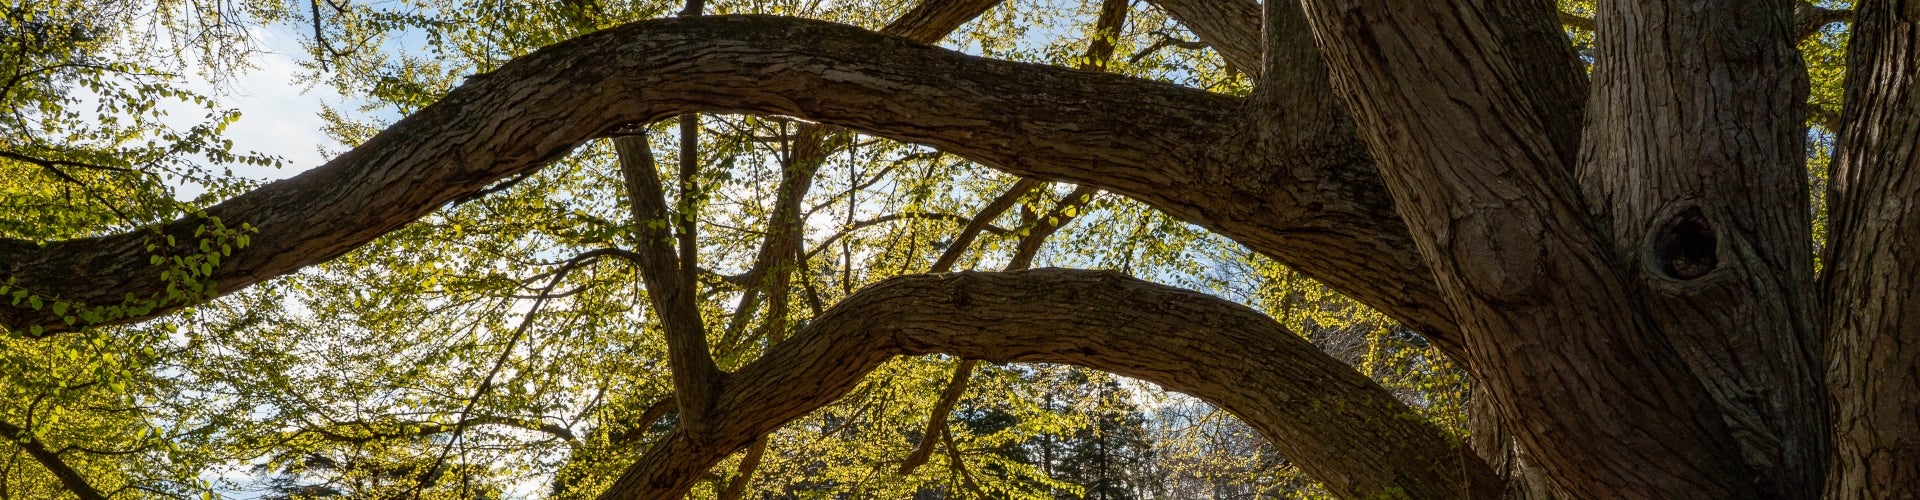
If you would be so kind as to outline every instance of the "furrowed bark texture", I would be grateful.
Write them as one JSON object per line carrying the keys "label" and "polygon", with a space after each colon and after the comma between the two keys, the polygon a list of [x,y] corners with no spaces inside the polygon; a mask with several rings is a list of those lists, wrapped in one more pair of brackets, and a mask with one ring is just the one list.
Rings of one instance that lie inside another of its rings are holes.
{"label": "furrowed bark texture", "polygon": [[1805,70],[1792,39],[1792,4],[1786,0],[1760,1],[1646,2],[1621,0],[1599,2],[1590,121],[1577,171],[1594,215],[1610,232],[1614,262],[1645,306],[1645,313],[1706,387],[1736,440],[1761,496],[1810,499],[1820,492],[1826,452],[1825,407],[1822,398],[1805,159]]}
{"label": "furrowed bark texture", "polygon": [[1920,73],[1920,2],[1864,1],[1857,5],[1839,160],[1833,174],[1830,241],[1824,286],[1827,310],[1826,378],[1834,409],[1834,452],[1825,492],[1830,499],[1913,497],[1920,482],[1920,333],[1920,254],[1920,89],[1914,75]]}
{"label": "furrowed bark texture", "polygon": [[1267,436],[1290,459],[1342,497],[1365,497],[1400,492],[1415,498],[1492,497],[1502,488],[1486,465],[1369,380],[1257,312],[1219,298],[1144,282],[1111,272],[1047,269],[1005,273],[964,273],[900,277],[873,285],[832,307],[789,341],[773,346],[760,359],[734,374],[718,401],[712,434],[697,437],[679,428],[652,449],[602,498],[672,498],[685,492],[709,467],[779,426],[843,395],[866,373],[892,356],[941,353],[996,362],[1049,362],[1074,364],[1139,378],[1201,398],[1230,411]]}
{"label": "furrowed bark texture", "polygon": [[[252,246],[225,260],[213,273],[217,293],[225,293],[344,253],[451,201],[476,193],[502,178],[536,169],[592,137],[629,123],[646,123],[688,112],[788,115],[939,148],[1013,174],[1086,185],[1139,199],[1180,218],[1219,232],[1342,290],[1449,345],[1462,345],[1375,174],[1366,164],[1345,165],[1313,156],[1337,146],[1316,147],[1311,141],[1260,141],[1243,119],[1245,100],[1119,76],[976,58],[830,23],[751,15],[646,21],[595,33],[536,52],[481,76],[324,166],[236,197],[207,211],[232,226],[245,221],[261,229]],[[0,241],[0,273],[39,295],[105,306],[164,290],[140,232],[37,245],[21,241]],[[18,331],[37,324],[57,332],[66,326],[49,311],[0,305],[0,323]],[[163,227],[186,251],[203,219],[191,216]],[[171,304],[123,321],[143,319],[179,307]],[[1269,152],[1253,149],[1268,144],[1292,144],[1291,149]]]}
{"label": "furrowed bark texture", "polygon": [[650,304],[667,337],[669,363],[677,402],[681,412],[681,425],[701,429],[708,425],[714,396],[725,381],[725,375],[716,365],[707,341],[706,329],[699,312],[692,283],[681,281],[684,269],[675,256],[676,248],[668,227],[673,227],[649,141],[643,136],[624,136],[614,139],[619,166],[626,189],[638,243],[637,262]]}
{"label": "furrowed bark texture", "polygon": [[1472,366],[1514,427],[1514,435],[1557,486],[1576,495],[1746,498],[1755,493],[1745,467],[1727,457],[1739,456],[1733,438],[1701,385],[1633,302],[1630,284],[1615,271],[1605,233],[1592,222],[1571,173],[1563,111],[1534,90],[1565,87],[1536,82],[1572,71],[1571,61],[1546,59],[1519,45],[1556,26],[1550,4],[1496,0],[1403,5],[1371,0],[1308,0],[1307,12],[1334,79],[1416,242],[1466,337]]}

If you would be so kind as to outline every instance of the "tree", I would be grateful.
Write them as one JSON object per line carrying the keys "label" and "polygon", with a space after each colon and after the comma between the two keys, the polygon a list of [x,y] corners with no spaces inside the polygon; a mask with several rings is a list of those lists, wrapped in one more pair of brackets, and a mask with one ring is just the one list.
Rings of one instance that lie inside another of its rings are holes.
{"label": "tree", "polygon": [[[1470,453],[1384,389],[1262,314],[1220,299],[1105,272],[1057,270],[920,275],[886,280],[844,298],[734,370],[719,369],[691,298],[695,259],[675,245],[659,176],[629,140],[621,159],[636,221],[650,222],[632,253],[667,341],[678,425],[606,490],[607,497],[665,497],[689,490],[713,466],[788,421],[839,398],[890,356],[937,352],[992,361],[1060,361],[1137,377],[1205,399],[1240,416],[1335,495],[1416,497],[1526,495],[1743,498],[1889,496],[1920,482],[1913,414],[1920,411],[1920,353],[1907,346],[1920,302],[1916,268],[1919,116],[1912,68],[1920,64],[1920,13],[1910,3],[1863,1],[1853,11],[1844,109],[1839,109],[1824,242],[1816,251],[1806,165],[1808,83],[1796,39],[1832,18],[1823,8],[1779,2],[1596,2],[1588,73],[1572,49],[1554,4],[1491,0],[1392,5],[1365,0],[1250,2],[1155,2],[1258,83],[1244,99],[1110,74],[969,57],[861,29],[806,20],[742,16],[642,21],[581,36],[499,65],[319,168],[148,230],[55,242],[0,241],[0,272],[20,300],[0,310],[0,323],[24,338],[145,319],[329,260],[452,203],[550,163],[583,143],[686,112],[783,115],[937,148],[1019,176],[1076,183],[1127,196],[1232,239],[1389,315],[1468,368],[1480,391]],[[894,24],[906,33],[978,15],[981,2],[929,0]],[[777,265],[788,247],[768,244]]]}

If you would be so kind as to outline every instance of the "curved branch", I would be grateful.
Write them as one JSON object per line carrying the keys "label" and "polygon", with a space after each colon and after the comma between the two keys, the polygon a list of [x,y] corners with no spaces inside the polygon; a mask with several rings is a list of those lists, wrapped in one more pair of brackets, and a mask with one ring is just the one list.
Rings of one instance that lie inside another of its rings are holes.
{"label": "curved branch", "polygon": [[[1155,193],[1172,181],[1163,168],[1217,140],[1239,99],[1136,79],[971,57],[849,27],[814,21],[753,16],[713,17],[644,21],[588,35],[541,50],[480,76],[328,164],[236,197],[205,212],[234,226],[244,221],[259,229],[251,247],[237,251],[212,271],[213,293],[225,293],[335,257],[452,201],[512,175],[539,168],[588,140],[627,123],[645,123],[688,112],[786,115],[868,131],[897,140],[932,145],[1018,174],[1095,183],[1114,191],[1139,196]],[[0,239],[0,274],[40,297],[103,307],[164,297],[144,231],[46,244]],[[19,332],[34,324],[55,332],[71,328],[50,310],[0,305],[0,323]],[[206,218],[192,215],[159,228],[178,245],[155,252],[191,252]],[[177,303],[142,304],[107,323],[144,319],[180,307]]]}
{"label": "curved branch", "polygon": [[1362,497],[1396,491],[1415,498],[1494,497],[1501,487],[1487,466],[1374,383],[1257,312],[1219,298],[1149,283],[1111,272],[1045,269],[1005,273],[964,273],[900,277],[868,287],[834,306],[793,338],[770,348],[761,358],[735,374],[717,402],[712,433],[696,435],[679,428],[654,447],[605,494],[605,498],[670,498],[682,493],[712,465],[783,424],[842,396],[873,368],[892,356],[942,353],[997,362],[1054,362],[1080,365],[1152,381],[1227,409],[1258,429],[1288,457],[1340,496]]}
{"label": "curved branch", "polygon": [[[1314,277],[1426,334],[1452,355],[1464,352],[1464,342],[1370,161],[1360,154],[1328,154],[1354,150],[1352,135],[1317,131],[1337,124],[1300,123],[1290,128],[1246,127],[1246,100],[1127,77],[977,58],[836,24],[752,15],[642,21],[588,35],[523,56],[468,83],[324,166],[243,194],[206,211],[234,226],[244,221],[259,229],[250,248],[239,249],[212,271],[210,294],[223,294],[340,255],[439,207],[564,156],[580,143],[624,126],[691,112],[787,115],[941,149],[1015,175],[1091,186],[1145,202],[1177,218],[1208,228]],[[134,305],[100,323],[143,320],[182,306],[158,301],[167,289],[151,253],[192,253],[205,218],[193,215],[156,229],[176,240],[176,247],[147,250],[147,231],[45,244],[0,239],[0,278],[44,298],[94,306]],[[32,325],[50,332],[73,329],[51,311],[0,303],[0,325],[27,333]]]}

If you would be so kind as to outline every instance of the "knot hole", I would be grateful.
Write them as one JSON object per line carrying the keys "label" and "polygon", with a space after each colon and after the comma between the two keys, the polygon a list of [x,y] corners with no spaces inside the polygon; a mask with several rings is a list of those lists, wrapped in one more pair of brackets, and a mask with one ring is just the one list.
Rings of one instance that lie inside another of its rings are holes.
{"label": "knot hole", "polygon": [[1653,266],[1667,277],[1678,280],[1690,280],[1700,278],[1718,267],[1718,244],[1716,232],[1703,212],[1697,207],[1689,207],[1671,215],[1653,236]]}

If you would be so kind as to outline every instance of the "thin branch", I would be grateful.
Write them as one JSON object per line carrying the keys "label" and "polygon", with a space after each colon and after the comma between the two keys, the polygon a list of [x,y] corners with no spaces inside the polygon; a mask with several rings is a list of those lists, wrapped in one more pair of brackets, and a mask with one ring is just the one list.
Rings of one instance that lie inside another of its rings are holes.
{"label": "thin branch", "polygon": [[727,487],[720,496],[720,500],[736,500],[740,498],[760,463],[768,445],[768,438],[763,436],[752,444],[738,466],[736,474]]}
{"label": "thin branch", "polygon": [[58,454],[45,447],[29,430],[4,421],[0,421],[0,436],[15,444],[30,455],[56,477],[67,490],[83,500],[104,500],[108,497],[89,484],[81,474],[60,458]]}
{"label": "thin branch", "polygon": [[[103,165],[65,160],[50,159],[42,158],[12,151],[0,150],[0,158],[7,158],[37,165],[47,168],[62,167],[73,167],[94,170],[127,173],[143,173],[130,168]],[[66,175],[61,172],[62,177]]]}
{"label": "thin branch", "polygon": [[1053,209],[1043,216],[1037,218],[1016,246],[1016,252],[1006,267],[1008,271],[1024,269],[1028,268],[1047,238],[1085,211],[1086,207],[1098,193],[1097,189],[1087,186],[1078,186],[1062,198]]}
{"label": "thin branch", "polygon": [[919,467],[928,461],[933,451],[935,434],[944,435],[949,431],[947,423],[952,411],[969,385],[971,375],[978,363],[978,359],[964,359],[957,365],[935,405],[931,410],[929,419],[915,448],[896,470],[899,475],[910,475]]}
{"label": "thin branch", "polygon": [[980,487],[967,467],[963,458],[954,445],[950,429],[943,427],[939,431],[949,458],[948,463],[951,469],[959,474],[963,482],[964,487],[973,494],[975,499],[990,498]]}
{"label": "thin branch", "polygon": [[320,427],[306,428],[299,431],[314,434],[327,441],[351,444],[362,444],[379,441],[421,437],[457,431],[459,428],[487,425],[503,426],[541,432],[566,441],[572,441],[577,438],[570,429],[561,425],[513,417],[481,415],[458,420],[453,423],[441,423],[422,421],[366,422],[359,421],[337,422],[336,425],[367,428],[388,428],[396,430],[371,432],[356,434]]}
{"label": "thin branch", "polygon": [[1796,4],[1794,11],[1795,18],[1793,40],[1800,42],[1818,34],[1827,26],[1835,23],[1852,21],[1854,12],[1850,9],[1828,9],[1806,1],[1801,1]]}
{"label": "thin branch", "polygon": [[1205,43],[1198,41],[1191,41],[1178,38],[1163,31],[1156,30],[1150,33],[1159,36],[1159,40],[1145,48],[1134,53],[1129,59],[1129,64],[1137,64],[1143,59],[1158,51],[1168,47],[1175,47],[1188,50],[1198,50],[1206,48]]}
{"label": "thin branch", "polygon": [[1594,19],[1565,11],[1557,11],[1558,20],[1562,25],[1590,32],[1596,30],[1596,24]]}
{"label": "thin branch", "polygon": [[652,427],[671,410],[677,407],[675,400],[670,395],[648,406],[637,420],[633,422],[625,433],[614,436],[611,440],[614,445],[619,446],[629,445],[643,438]]}
{"label": "thin branch", "polygon": [[[470,415],[479,402],[493,387],[495,381],[521,339],[527,332],[549,298],[543,296],[536,300],[522,317],[520,323],[512,333],[486,375],[462,408],[456,421],[461,424],[452,426],[452,433],[434,461],[434,465],[421,474],[418,480],[408,488],[406,496],[430,485],[454,447],[460,441],[469,425]],[[570,271],[577,268],[580,263],[589,262],[593,259],[576,259],[554,272],[553,278],[542,291],[542,296],[558,285]]]}
{"label": "thin branch", "polygon": [[930,272],[948,272],[982,231],[991,226],[991,222],[1014,205],[1029,192],[1044,184],[1044,182],[1022,177],[1007,190],[984,206],[949,244],[942,254],[930,267]]}
{"label": "thin branch", "polygon": [[[962,215],[936,212],[905,212],[885,215],[855,222],[851,225],[823,239],[819,245],[803,254],[809,258],[826,249],[828,245],[861,229],[891,222],[913,219],[928,220],[940,220],[966,224],[969,228],[973,226],[980,216],[970,218]],[[979,229],[969,231],[965,229],[948,245],[949,249],[957,247],[964,248],[964,243],[970,243],[973,237],[965,235],[971,233],[976,235],[981,232],[1001,235],[1010,234],[1013,230],[989,224],[981,224]],[[731,283],[740,284],[744,275],[731,275],[724,278]]]}

